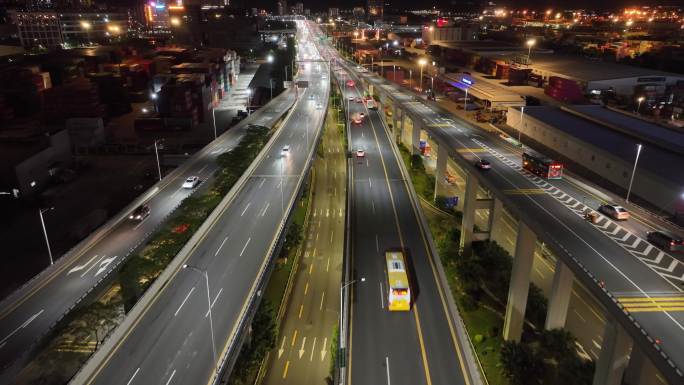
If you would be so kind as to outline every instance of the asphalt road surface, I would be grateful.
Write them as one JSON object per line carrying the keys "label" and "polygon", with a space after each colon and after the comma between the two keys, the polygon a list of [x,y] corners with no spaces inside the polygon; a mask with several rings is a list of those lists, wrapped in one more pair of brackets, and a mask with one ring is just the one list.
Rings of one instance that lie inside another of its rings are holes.
{"label": "asphalt road surface", "polygon": [[263,385],[293,384],[327,385],[326,379],[330,374],[330,349],[334,328],[338,323],[340,286],[344,240],[346,180],[346,159],[343,139],[336,126],[327,124],[320,147],[322,157],[317,157],[314,163],[314,173],[313,194],[308,225],[303,243],[301,257],[287,308],[282,323],[276,347],[270,354]]}
{"label": "asphalt road surface", "polygon": [[203,187],[203,184],[194,189],[183,189],[182,184],[186,177],[192,175],[199,176],[203,183],[211,179],[216,168],[215,157],[235,146],[243,136],[247,123],[267,126],[271,126],[289,109],[294,99],[294,93],[289,92],[276,99],[207,146],[181,166],[183,171],[163,180],[142,199],[151,207],[151,214],[141,222],[127,220],[129,211],[116,214],[121,218],[113,229],[95,242],[88,243],[75,250],[23,287],[3,300],[0,310],[0,369],[0,383],[8,383],[27,362],[29,351],[38,338],[48,332],[54,323],[101,279],[115,270],[136,247],[147,238],[184,199]]}
{"label": "asphalt road surface", "polygon": [[[304,175],[323,121],[328,94],[328,79],[322,79],[322,73],[327,71],[326,65],[309,63],[299,68],[299,80],[309,80],[311,86],[300,96],[288,121],[281,127],[273,145],[231,202],[212,225],[184,262],[208,273],[210,293],[206,290],[204,273],[190,269],[178,269],[139,318],[87,383],[108,384],[201,384],[211,382],[215,367],[209,323],[212,319],[217,352],[219,357],[230,348],[241,315],[257,287],[256,279],[270,261],[270,248],[277,240],[287,205],[292,205],[296,196],[296,188]],[[299,50],[304,50],[311,57],[315,56],[313,46],[307,43],[303,29],[299,29]],[[208,317],[208,295],[211,300],[213,317]],[[289,154],[283,155],[282,148],[290,145]],[[316,101],[323,102],[323,109],[318,109]],[[307,99],[310,93],[314,93],[314,101]]]}
{"label": "asphalt road surface", "polygon": [[[618,224],[604,217],[594,226],[582,217],[585,195],[566,182],[547,182],[520,170],[521,157],[500,140],[486,134],[464,121],[450,114],[434,104],[425,103],[399,87],[370,74],[361,74],[376,85],[389,90],[396,103],[420,117],[431,134],[447,145],[452,153],[459,153],[466,161],[474,163],[480,159],[488,159],[493,168],[484,175],[498,191],[510,196],[519,212],[527,214],[526,221],[536,222],[544,231],[544,237],[581,263],[630,311],[632,315],[653,338],[660,341],[659,346],[680,368],[684,368],[684,307],[672,305],[683,301],[684,266],[680,261],[648,244],[636,223]],[[664,373],[670,380],[683,381],[672,371]],[[650,306],[635,307],[633,302],[644,302]]]}
{"label": "asphalt road surface", "polygon": [[[362,147],[366,156],[355,158],[353,170],[352,221],[352,264],[355,279],[365,278],[364,282],[356,281],[352,293],[349,351],[349,384],[467,384],[464,374],[465,365],[461,359],[459,342],[448,315],[442,288],[437,281],[433,261],[422,233],[414,207],[409,197],[408,187],[400,171],[398,162],[378,112],[366,109],[364,104],[350,101],[350,114],[363,112],[366,116],[360,125],[351,125],[352,153]],[[414,303],[410,312],[389,312],[387,308],[387,286],[384,253],[387,249],[401,247],[408,253]],[[345,99],[361,96],[356,88],[345,88]]]}

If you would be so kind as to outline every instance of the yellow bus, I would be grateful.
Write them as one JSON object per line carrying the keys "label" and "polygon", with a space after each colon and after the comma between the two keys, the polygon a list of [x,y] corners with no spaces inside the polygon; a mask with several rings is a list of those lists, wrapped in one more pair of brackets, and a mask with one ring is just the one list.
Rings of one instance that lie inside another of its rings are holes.
{"label": "yellow bus", "polygon": [[388,291],[388,309],[391,311],[410,311],[411,301],[410,289],[407,272],[406,263],[404,255],[401,251],[386,251],[385,256],[387,265]]}

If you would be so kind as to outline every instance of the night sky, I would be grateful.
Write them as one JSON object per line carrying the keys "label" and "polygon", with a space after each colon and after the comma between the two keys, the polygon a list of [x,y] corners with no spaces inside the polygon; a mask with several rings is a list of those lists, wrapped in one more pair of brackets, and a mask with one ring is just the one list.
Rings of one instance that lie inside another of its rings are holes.
{"label": "night sky", "polygon": [[[643,0],[639,1],[631,0],[555,0],[525,0],[521,1],[511,0],[505,1],[493,1],[497,4],[514,8],[532,7],[530,8],[548,8],[546,7],[573,9],[584,8],[593,8],[600,7],[599,10],[610,10],[624,8],[625,6],[644,5],[682,5],[682,0]],[[479,0],[429,0],[417,2],[414,0],[385,0],[390,3],[392,8],[416,8],[418,5],[424,9],[433,6],[440,8],[447,8],[452,4],[458,6],[458,4],[469,3]],[[288,2],[293,4],[298,1],[302,1],[305,7],[314,10],[324,10],[329,7],[350,8],[354,6],[363,6],[366,2],[362,0],[288,0]],[[276,0],[249,0],[251,6],[273,10],[276,8]]]}

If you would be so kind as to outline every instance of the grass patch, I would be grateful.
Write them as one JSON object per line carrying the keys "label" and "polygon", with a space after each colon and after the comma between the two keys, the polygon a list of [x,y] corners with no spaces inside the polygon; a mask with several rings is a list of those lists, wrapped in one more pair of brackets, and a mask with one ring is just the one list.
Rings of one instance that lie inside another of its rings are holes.
{"label": "grass patch", "polygon": [[411,178],[412,183],[417,194],[428,201],[432,202],[434,198],[434,194],[435,180],[434,176],[427,174],[420,155],[411,155],[410,151],[402,144],[398,144],[402,159],[408,170]]}

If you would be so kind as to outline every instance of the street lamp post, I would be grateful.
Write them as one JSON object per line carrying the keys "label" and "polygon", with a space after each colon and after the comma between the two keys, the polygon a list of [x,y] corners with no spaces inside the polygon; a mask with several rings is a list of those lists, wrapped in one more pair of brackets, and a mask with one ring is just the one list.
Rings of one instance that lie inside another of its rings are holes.
{"label": "street lamp post", "polygon": [[161,170],[159,156],[158,151],[159,145],[157,144],[159,140],[160,139],[155,139],[154,142],[154,146],[156,159],[158,171],[159,181],[163,180],[162,179],[162,174]]}
{"label": "street lamp post", "polygon": [[528,65],[530,61],[531,51],[532,47],[536,44],[536,40],[534,39],[529,39],[526,42],[527,47],[528,45],[528,54],[527,59]]}
{"label": "street lamp post", "polygon": [[626,201],[628,204],[631,191],[633,181],[635,174],[635,173],[641,150],[642,150],[642,144],[638,144],[637,147],[637,151],[635,160],[632,173],[631,175],[629,184],[625,201]]}
{"label": "street lamp post", "polygon": [[420,90],[422,93],[423,89],[423,69],[426,63],[427,63],[426,59],[422,58],[423,59],[420,59],[418,63],[420,67]]}
{"label": "street lamp post", "polygon": [[43,215],[43,213],[54,209],[54,207],[49,207],[51,208],[43,209],[39,209],[39,214],[43,232],[45,239],[49,257],[51,266],[54,263],[50,245],[48,237],[44,220]]}
{"label": "street lamp post", "polygon": [[521,132],[523,125],[524,110],[524,106],[521,106],[520,125],[520,126],[518,129],[518,143],[522,148],[521,137]]}
{"label": "street lamp post", "polygon": [[272,100],[273,96],[273,79],[269,79],[270,91],[270,100]]}
{"label": "street lamp post", "polygon": [[396,64],[393,64],[393,81],[397,82],[396,81]]}
{"label": "street lamp post", "polygon": [[640,106],[642,102],[643,102],[645,98],[642,96],[641,96],[637,98],[638,103],[637,107],[635,111],[636,114],[639,114]]}
{"label": "street lamp post", "polygon": [[212,309],[212,305],[210,295],[209,280],[207,271],[184,263],[183,267],[184,269],[188,268],[196,271],[204,275],[205,280],[206,284],[206,289],[208,304],[208,312],[210,324],[210,328],[212,347],[214,370],[215,373],[218,372],[218,366],[213,326]]}
{"label": "street lamp post", "polygon": [[[346,332],[343,327],[345,323],[343,322],[344,318],[343,319],[344,301],[344,290],[349,286],[353,284],[358,281],[355,279],[345,283],[341,285],[340,290],[340,346],[340,350],[344,350],[346,346]],[[360,280],[361,282],[365,282],[365,278],[363,276]]]}
{"label": "street lamp post", "polygon": [[[357,55],[356,54],[357,48],[357,43],[354,43],[353,41],[353,56]],[[358,36],[358,32],[354,30],[353,35],[356,41],[356,39]]]}
{"label": "street lamp post", "polygon": [[412,69],[409,69],[409,89],[412,89]]}

